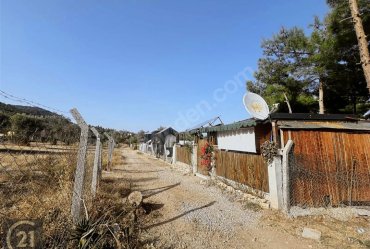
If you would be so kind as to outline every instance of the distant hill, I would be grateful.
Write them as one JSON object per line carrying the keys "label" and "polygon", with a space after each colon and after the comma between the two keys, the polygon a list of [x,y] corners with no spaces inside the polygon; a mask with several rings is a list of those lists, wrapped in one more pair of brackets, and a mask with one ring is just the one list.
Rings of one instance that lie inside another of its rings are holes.
{"label": "distant hill", "polygon": [[[27,106],[7,104],[0,101],[0,133],[4,133],[15,130],[12,123],[12,116],[18,114],[24,114],[29,116],[28,119],[35,120],[38,122],[25,122],[25,124],[21,123],[18,129],[24,131],[22,132],[32,131],[33,135],[36,129],[40,131],[44,130],[55,132],[47,137],[47,142],[55,142],[56,140],[64,142],[68,142],[68,139],[74,138],[79,136],[79,129],[77,125],[71,122],[71,120],[54,112],[38,107]],[[112,136],[117,143],[128,143],[137,141],[136,136],[131,136],[135,133],[133,132],[122,130],[119,131],[114,129],[104,128],[100,126],[96,126],[96,128],[101,135],[101,140],[103,142],[107,140],[106,136],[102,136],[106,132]],[[29,139],[27,134],[27,139]]]}
{"label": "distant hill", "polygon": [[39,107],[25,106],[19,105],[15,105],[7,104],[0,102],[0,112],[2,112],[7,115],[13,115],[17,113],[21,113],[36,116],[60,116],[59,114],[49,111]]}

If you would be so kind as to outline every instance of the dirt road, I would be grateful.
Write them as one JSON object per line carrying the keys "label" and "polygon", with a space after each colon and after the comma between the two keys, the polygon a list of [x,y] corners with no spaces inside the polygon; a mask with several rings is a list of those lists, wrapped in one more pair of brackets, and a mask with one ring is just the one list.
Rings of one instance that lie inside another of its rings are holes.
{"label": "dirt road", "polygon": [[254,211],[244,207],[238,201],[230,200],[230,196],[223,192],[218,187],[200,184],[202,179],[194,176],[184,174],[177,170],[171,169],[169,164],[128,149],[124,149],[125,164],[114,169],[115,172],[119,172],[124,178],[132,183],[132,188],[143,193],[144,201],[151,211],[151,222],[143,226],[143,235],[155,240],[154,244],[155,248],[288,248],[321,248],[320,243],[304,239],[298,235],[290,234],[268,223],[263,217],[266,216],[266,211]]}

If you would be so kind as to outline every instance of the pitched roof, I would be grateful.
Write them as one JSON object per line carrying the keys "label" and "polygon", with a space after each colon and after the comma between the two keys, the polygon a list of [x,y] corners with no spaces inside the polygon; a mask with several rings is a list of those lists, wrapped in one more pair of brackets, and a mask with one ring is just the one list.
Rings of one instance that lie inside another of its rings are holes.
{"label": "pitched roof", "polygon": [[337,121],[348,121],[346,122],[353,121],[357,121],[358,119],[359,118],[355,115],[351,114],[327,114],[307,113],[271,113],[270,115],[270,119],[273,120],[316,120]]}
{"label": "pitched roof", "polygon": [[214,126],[215,126],[215,122],[218,121],[221,123],[216,125],[224,124],[223,123],[220,117],[218,116],[216,117],[211,119],[203,122],[191,128],[184,131],[185,133],[187,132],[192,133],[193,130],[195,130],[195,131],[201,128],[209,127]]}
{"label": "pitched roof", "polygon": [[325,122],[319,121],[321,122],[305,121],[290,121],[292,120],[287,121],[283,120],[285,121],[279,121],[278,126],[283,129],[298,129],[302,130],[307,129],[313,130],[311,129],[326,129],[347,130],[369,131],[370,131],[370,122],[360,122],[356,123],[350,122]]}

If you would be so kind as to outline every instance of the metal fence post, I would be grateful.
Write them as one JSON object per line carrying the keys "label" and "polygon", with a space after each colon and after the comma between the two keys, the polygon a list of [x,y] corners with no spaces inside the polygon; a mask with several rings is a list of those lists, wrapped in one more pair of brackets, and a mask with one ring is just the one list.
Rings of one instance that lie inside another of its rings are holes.
{"label": "metal fence post", "polygon": [[101,161],[99,157],[100,157],[100,153],[101,151],[100,146],[101,148],[100,135],[98,131],[97,131],[95,127],[92,127],[90,128],[96,137],[96,145],[94,159],[93,173],[92,176],[91,189],[93,197],[97,196],[96,195],[97,187],[99,179],[100,181],[98,174],[100,174],[99,169],[102,167],[98,165]]}
{"label": "metal fence post", "polygon": [[87,149],[89,127],[84,120],[76,108],[70,110],[70,111],[74,119],[75,119],[81,130],[80,140],[77,161],[77,165],[75,173],[73,192],[72,199],[71,211],[72,217],[74,224],[80,220],[82,202],[83,194],[83,188],[85,173],[85,165]]}

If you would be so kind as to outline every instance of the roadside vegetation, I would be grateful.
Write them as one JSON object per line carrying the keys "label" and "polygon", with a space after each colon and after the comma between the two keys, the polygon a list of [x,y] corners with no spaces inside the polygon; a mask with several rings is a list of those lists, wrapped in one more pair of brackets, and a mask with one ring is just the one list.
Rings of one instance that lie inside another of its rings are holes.
{"label": "roadside vegetation", "polygon": [[[47,154],[37,152],[37,148],[41,149],[38,143],[39,147],[31,146],[24,147],[28,150],[33,147],[32,155],[22,153],[23,146],[12,146],[13,150],[17,149],[19,153],[0,152],[2,174],[0,178],[0,198],[2,202],[0,206],[0,218],[2,226],[9,219],[41,219],[43,224],[43,247],[48,248],[138,248],[139,242],[136,208],[128,204],[125,199],[131,191],[129,182],[107,177],[104,177],[100,183],[99,190],[93,202],[88,198],[84,199],[85,213],[83,220],[74,225],[71,218],[71,200],[77,153],[77,148],[73,146],[68,146],[69,152],[65,153],[66,146],[61,150],[61,146],[50,146]],[[116,150],[113,157],[113,165],[123,165],[123,158],[120,151]],[[89,170],[87,170],[86,182],[90,183],[89,178]],[[90,185],[86,183],[85,191],[89,191]],[[1,237],[5,236],[5,231],[0,231]],[[92,160],[91,153],[87,161]]]}

